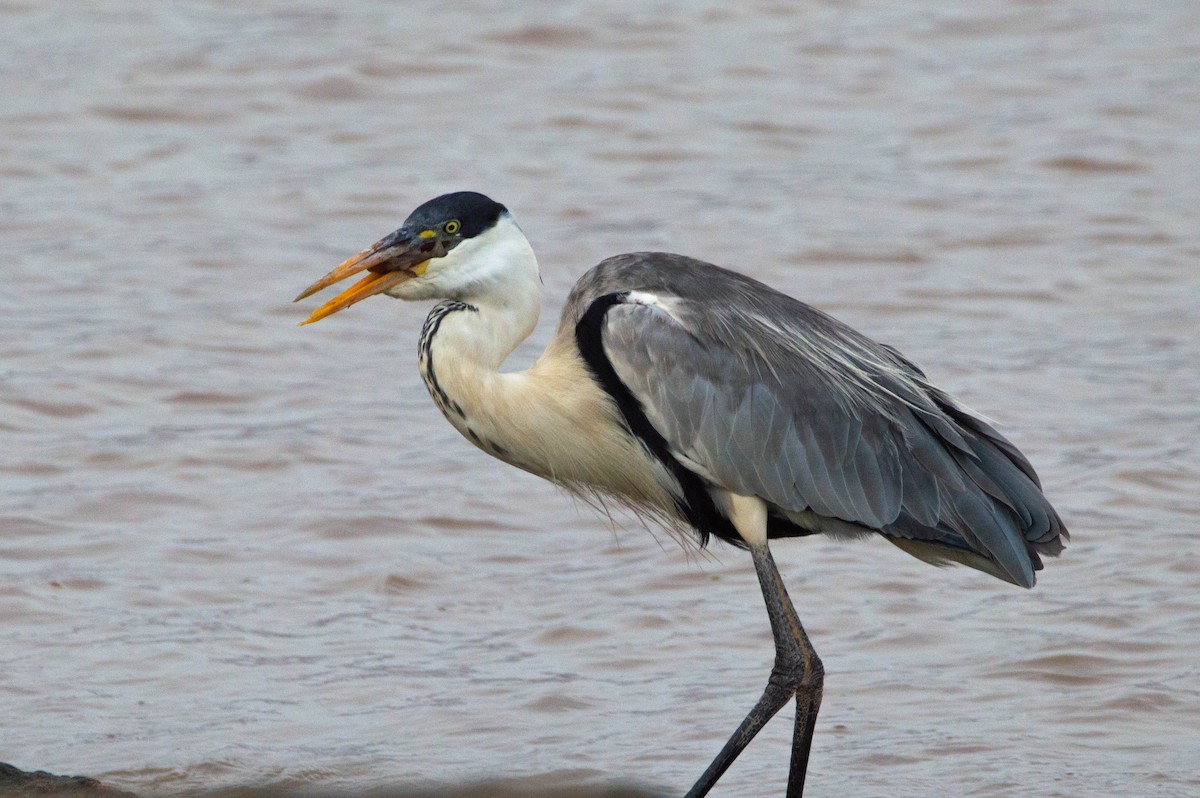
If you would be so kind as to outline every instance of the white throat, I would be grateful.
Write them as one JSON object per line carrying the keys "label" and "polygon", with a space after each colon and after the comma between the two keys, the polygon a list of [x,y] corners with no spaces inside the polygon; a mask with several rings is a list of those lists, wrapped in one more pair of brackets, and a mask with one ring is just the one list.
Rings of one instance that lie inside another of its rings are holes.
{"label": "white throat", "polygon": [[[504,359],[534,330],[540,314],[541,279],[536,256],[520,228],[506,212],[490,229],[461,243],[442,258],[431,260],[422,278],[402,283],[391,295],[405,299],[447,299],[469,305],[476,310],[467,315],[453,314],[444,319],[437,333],[441,350],[452,352],[455,360],[466,359],[483,368],[498,370]],[[436,308],[429,321],[439,312]]]}

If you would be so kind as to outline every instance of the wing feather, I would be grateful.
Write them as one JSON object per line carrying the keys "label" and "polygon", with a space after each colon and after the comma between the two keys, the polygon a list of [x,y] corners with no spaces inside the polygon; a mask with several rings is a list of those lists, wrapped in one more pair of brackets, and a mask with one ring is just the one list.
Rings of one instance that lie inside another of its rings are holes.
{"label": "wing feather", "polygon": [[[736,493],[760,496],[784,514],[812,513],[913,543],[905,549],[931,559],[959,559],[1023,585],[1032,585],[1038,552],[1055,554],[1067,532],[1042,493],[1032,466],[1008,440],[928,382],[923,373],[895,350],[875,342],[813,308],[743,276],[679,256],[640,252],[604,261],[581,280],[569,300],[562,323],[575,325],[592,300],[619,294],[623,299],[608,310],[602,329],[602,347],[613,368],[676,455],[695,466],[714,485]],[[924,544],[941,546],[951,553],[917,551]]]}

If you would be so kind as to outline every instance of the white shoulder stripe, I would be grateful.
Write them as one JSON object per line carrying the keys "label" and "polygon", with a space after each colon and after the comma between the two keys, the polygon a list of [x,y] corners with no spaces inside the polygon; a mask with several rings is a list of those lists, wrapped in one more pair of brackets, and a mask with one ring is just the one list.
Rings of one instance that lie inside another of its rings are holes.
{"label": "white shoulder stripe", "polygon": [[678,297],[668,296],[664,297],[650,292],[633,290],[628,292],[625,300],[627,304],[635,304],[653,307],[663,311],[678,323],[682,323],[678,310],[679,302]]}

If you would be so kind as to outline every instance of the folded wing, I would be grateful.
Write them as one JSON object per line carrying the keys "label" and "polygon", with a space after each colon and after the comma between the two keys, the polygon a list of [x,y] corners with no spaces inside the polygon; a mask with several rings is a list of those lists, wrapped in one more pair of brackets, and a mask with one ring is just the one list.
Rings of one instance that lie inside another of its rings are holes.
{"label": "folded wing", "polygon": [[711,484],[739,494],[760,496],[771,506],[776,534],[855,530],[880,532],[908,552],[929,561],[962,561],[1023,586],[1032,586],[1040,554],[1058,554],[1067,531],[1044,496],[1031,465],[1007,439],[927,381],[921,371],[891,348],[875,342],[817,310],[746,277],[680,256],[641,252],[606,260],[580,282],[565,312],[567,324],[601,296],[621,295],[605,314],[602,341],[605,356],[678,460]]}

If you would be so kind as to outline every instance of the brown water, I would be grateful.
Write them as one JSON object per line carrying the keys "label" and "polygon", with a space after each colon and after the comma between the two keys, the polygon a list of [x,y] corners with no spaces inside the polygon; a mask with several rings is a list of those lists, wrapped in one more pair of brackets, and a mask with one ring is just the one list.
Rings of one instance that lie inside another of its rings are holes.
{"label": "brown water", "polygon": [[[828,3],[367,3],[74,2],[2,1],[0,8],[0,757],[26,768],[85,773],[145,792],[263,783],[349,788],[509,777],[543,785],[635,782],[682,793],[757,696],[771,662],[770,636],[748,557],[723,546],[698,559],[634,524],[617,529],[541,482],[486,458],[439,418],[416,373],[415,341],[425,310],[378,299],[304,330],[290,297],[338,261],[396,226],[414,205],[445,190],[480,189],[509,204],[540,253],[547,287],[547,315],[516,361],[527,364],[546,341],[569,284],[601,256],[634,249],[672,249],[741,269],[826,309],[904,351],[944,385],[999,422],[1037,465],[1075,540],[1028,593],[964,569],[937,571],[881,543],[781,542],[775,553],[829,673],[809,771],[811,795],[1175,796],[1200,794],[1200,342],[1200,10],[1194,2],[1059,4]],[[791,723],[778,719],[746,752],[713,795],[749,797],[783,793]]]}

